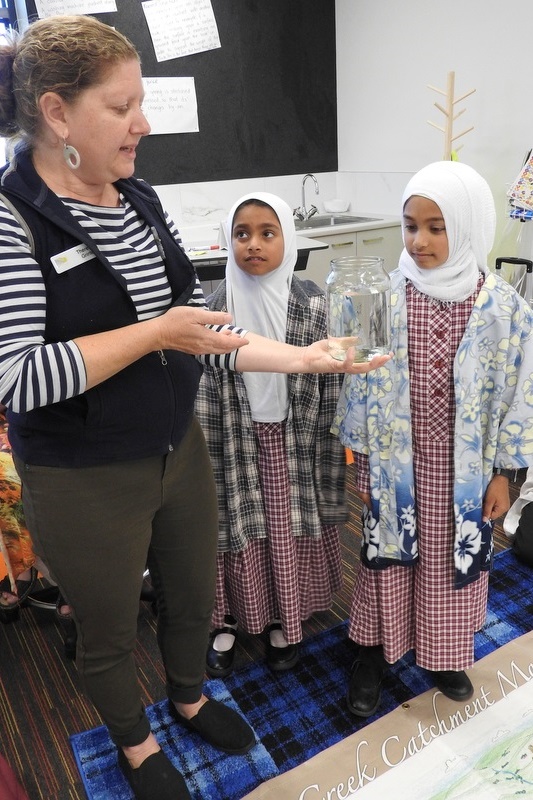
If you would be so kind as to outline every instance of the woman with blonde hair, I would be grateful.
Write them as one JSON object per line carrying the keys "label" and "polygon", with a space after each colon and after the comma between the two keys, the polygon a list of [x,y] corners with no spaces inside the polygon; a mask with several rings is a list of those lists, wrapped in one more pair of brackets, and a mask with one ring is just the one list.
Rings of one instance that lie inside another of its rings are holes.
{"label": "woman with blonde hair", "polygon": [[[230,314],[207,311],[200,283],[153,188],[133,176],[137,146],[151,130],[142,108],[144,93],[139,56],[132,43],[118,31],[88,16],[59,16],[38,20],[0,52],[0,134],[21,137],[12,160],[0,173],[0,401],[6,405],[15,464],[22,481],[24,512],[33,543],[72,608],[78,632],[77,665],[85,686],[117,745],[119,764],[138,800],[173,800],[190,797],[184,780],[160,748],[141,702],[134,658],[139,595],[146,565],[157,597],[159,644],[165,669],[170,716],[226,753],[243,754],[256,744],[253,732],[239,713],[203,695],[205,657],[214,597],[217,531],[216,491],[205,441],[193,409],[202,367],[199,359],[241,371],[318,372],[362,371],[348,362],[336,363],[322,341],[305,348],[291,347],[230,325]],[[366,370],[386,361],[377,359]]]}

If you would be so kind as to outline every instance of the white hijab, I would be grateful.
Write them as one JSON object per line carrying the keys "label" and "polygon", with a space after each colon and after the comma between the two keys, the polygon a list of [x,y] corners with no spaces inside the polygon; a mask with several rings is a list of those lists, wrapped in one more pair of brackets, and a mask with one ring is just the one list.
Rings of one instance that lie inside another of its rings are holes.
{"label": "white hijab", "polygon": [[[284,342],[286,335],[289,291],[297,258],[296,234],[292,210],[282,199],[270,193],[256,192],[241,197],[231,209],[226,224],[226,232],[228,244],[228,256],[226,268],[226,283],[227,309],[231,313],[236,324],[264,336]],[[238,207],[244,202],[252,199],[259,200],[269,205],[278,217],[284,240],[284,253],[282,261],[278,268],[263,276],[249,275],[237,266],[233,252],[232,241],[233,220]],[[286,374],[262,373],[243,373],[253,420],[261,422],[279,422],[286,418],[288,411],[288,378]]]}
{"label": "white hijab", "polygon": [[420,269],[404,248],[400,257],[399,268],[403,275],[421,292],[440,301],[457,302],[464,300],[476,290],[479,272],[487,273],[487,258],[493,244],[496,218],[493,196],[487,182],[472,168],[462,163],[451,161],[440,161],[424,167],[408,182],[402,198],[402,210],[409,198],[415,195],[430,199],[439,206],[445,223],[449,248],[448,260],[440,266],[432,269]]}

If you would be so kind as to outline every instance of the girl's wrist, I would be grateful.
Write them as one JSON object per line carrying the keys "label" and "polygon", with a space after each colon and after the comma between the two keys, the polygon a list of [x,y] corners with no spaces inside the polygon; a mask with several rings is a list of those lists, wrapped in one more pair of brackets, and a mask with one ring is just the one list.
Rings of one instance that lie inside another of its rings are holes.
{"label": "girl's wrist", "polygon": [[518,470],[514,470],[502,468],[493,468],[493,476],[500,476],[508,479],[509,481],[516,482],[517,478]]}

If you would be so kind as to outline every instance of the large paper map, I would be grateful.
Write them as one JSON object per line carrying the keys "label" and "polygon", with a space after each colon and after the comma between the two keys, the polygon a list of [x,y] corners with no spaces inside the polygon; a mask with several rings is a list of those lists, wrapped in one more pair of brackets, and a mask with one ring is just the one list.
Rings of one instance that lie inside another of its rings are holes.
{"label": "large paper map", "polygon": [[436,690],[429,690],[409,701],[287,773],[265,782],[248,795],[246,800],[382,800],[513,800],[533,800],[533,631],[512,641],[478,661],[469,673],[475,688],[474,696],[467,703],[454,703]]}
{"label": "large paper map", "polygon": [[347,797],[359,800],[381,800],[385,797],[408,798],[412,800],[452,800],[470,798],[481,800],[504,800],[511,798],[533,798],[533,681],[528,673],[529,682],[505,696],[510,687],[507,673],[500,674],[502,699],[487,697],[485,709],[459,727],[435,739],[415,755]]}

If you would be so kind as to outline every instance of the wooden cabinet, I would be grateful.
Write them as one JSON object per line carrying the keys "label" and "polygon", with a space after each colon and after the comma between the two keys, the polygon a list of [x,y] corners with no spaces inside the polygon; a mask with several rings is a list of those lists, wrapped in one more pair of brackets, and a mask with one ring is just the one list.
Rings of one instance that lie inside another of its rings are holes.
{"label": "wooden cabinet", "polygon": [[[298,274],[299,278],[312,280],[320,286],[324,287],[326,278],[329,273],[331,260],[339,258],[352,256],[367,257],[383,257],[385,269],[389,272],[396,268],[403,245],[400,224],[397,223],[386,227],[375,227],[370,229],[339,232],[332,235],[313,232],[313,237],[329,245],[327,249],[310,253],[306,270]],[[310,236],[308,231],[305,235]]]}

